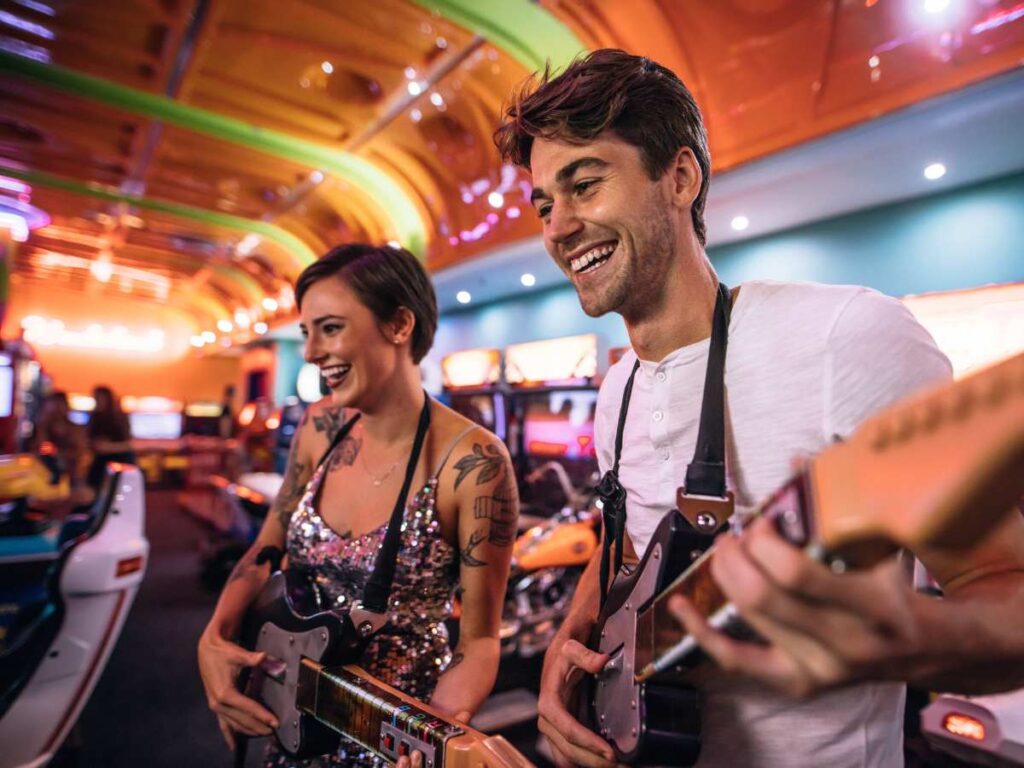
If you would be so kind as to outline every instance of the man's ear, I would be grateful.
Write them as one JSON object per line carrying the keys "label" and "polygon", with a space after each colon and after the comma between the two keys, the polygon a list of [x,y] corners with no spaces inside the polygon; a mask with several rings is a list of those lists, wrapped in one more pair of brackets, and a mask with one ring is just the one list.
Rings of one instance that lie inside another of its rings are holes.
{"label": "man's ear", "polygon": [[402,305],[396,311],[393,317],[384,327],[385,336],[396,345],[404,343],[411,339],[416,323],[415,316],[412,311]]}
{"label": "man's ear", "polygon": [[702,172],[692,149],[684,146],[677,153],[669,167],[668,172],[671,183],[670,193],[674,204],[681,208],[689,208],[698,195],[702,184]]}

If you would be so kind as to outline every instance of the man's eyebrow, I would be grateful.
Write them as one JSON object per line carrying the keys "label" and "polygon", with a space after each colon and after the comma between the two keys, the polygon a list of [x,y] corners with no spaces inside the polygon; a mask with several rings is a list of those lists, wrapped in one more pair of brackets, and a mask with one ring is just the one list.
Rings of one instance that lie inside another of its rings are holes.
{"label": "man's eyebrow", "polygon": [[[582,168],[604,168],[608,166],[608,162],[597,157],[587,156],[573,161],[561,168],[555,175],[555,180],[558,185],[573,177],[576,172]],[[534,187],[531,193],[530,200],[531,204],[537,200],[549,196],[540,188]]]}

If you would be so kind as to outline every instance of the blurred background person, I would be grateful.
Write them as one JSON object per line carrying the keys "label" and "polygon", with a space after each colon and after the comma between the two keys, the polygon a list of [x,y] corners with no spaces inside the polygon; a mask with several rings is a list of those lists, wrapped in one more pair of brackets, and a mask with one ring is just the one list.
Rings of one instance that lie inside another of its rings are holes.
{"label": "blurred background person", "polygon": [[131,430],[128,418],[121,408],[110,387],[102,385],[94,388],[93,393],[95,404],[87,429],[90,449],[93,456],[87,476],[87,483],[94,491],[98,490],[103,480],[107,462],[135,463],[136,459],[131,442]]}

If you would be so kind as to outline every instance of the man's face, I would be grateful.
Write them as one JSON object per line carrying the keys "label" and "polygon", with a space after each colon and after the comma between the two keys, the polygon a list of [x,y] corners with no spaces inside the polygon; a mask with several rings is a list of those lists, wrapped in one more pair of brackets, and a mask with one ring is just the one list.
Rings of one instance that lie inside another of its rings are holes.
{"label": "man's face", "polygon": [[665,272],[675,256],[675,211],[670,207],[668,174],[652,181],[644,167],[639,149],[607,131],[587,144],[573,144],[557,140],[536,139],[531,154],[533,185],[532,202],[543,223],[543,235],[547,251],[574,285],[585,313],[595,317],[615,310],[628,319],[637,319],[659,308],[664,294]]}

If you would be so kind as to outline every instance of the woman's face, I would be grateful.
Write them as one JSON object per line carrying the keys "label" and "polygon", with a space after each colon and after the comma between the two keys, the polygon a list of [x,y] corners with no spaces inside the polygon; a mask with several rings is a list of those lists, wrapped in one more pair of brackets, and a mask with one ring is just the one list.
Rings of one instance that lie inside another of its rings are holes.
{"label": "woman's face", "polygon": [[408,356],[407,345],[394,343],[394,335],[387,326],[380,324],[370,309],[361,302],[346,281],[336,275],[314,283],[304,295],[300,312],[300,328],[305,340],[304,358],[318,366],[332,392],[334,401],[340,405],[364,410],[379,397],[404,356]]}

